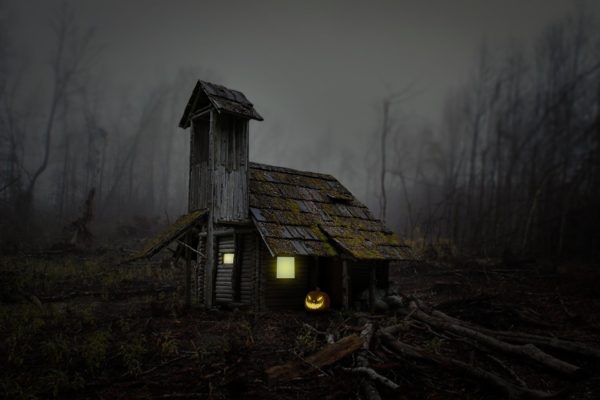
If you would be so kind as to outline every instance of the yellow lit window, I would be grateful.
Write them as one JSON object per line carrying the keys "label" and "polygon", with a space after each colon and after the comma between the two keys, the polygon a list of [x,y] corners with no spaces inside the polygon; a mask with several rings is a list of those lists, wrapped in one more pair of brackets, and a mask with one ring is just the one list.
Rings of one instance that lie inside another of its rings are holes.
{"label": "yellow lit window", "polygon": [[223,264],[233,264],[234,262],[234,253],[224,253],[223,256]]}
{"label": "yellow lit window", "polygon": [[277,266],[276,275],[277,279],[295,279],[295,262],[294,257],[277,257]]}

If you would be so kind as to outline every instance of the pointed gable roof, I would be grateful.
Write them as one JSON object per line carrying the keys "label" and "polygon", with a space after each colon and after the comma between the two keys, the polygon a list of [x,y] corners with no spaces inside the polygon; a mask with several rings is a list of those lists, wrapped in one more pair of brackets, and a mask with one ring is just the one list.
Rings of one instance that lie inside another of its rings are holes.
{"label": "pointed gable roof", "polygon": [[340,182],[330,175],[299,171],[291,169],[260,164],[250,163],[249,176],[250,202],[250,212],[252,220],[266,245],[273,256],[297,255],[334,256],[345,253],[359,260],[401,260],[412,259],[409,247],[400,243],[396,235],[386,229],[383,223],[372,215],[368,208],[357,200]]}
{"label": "pointed gable roof", "polygon": [[197,111],[209,106],[214,107],[219,113],[223,112],[233,114],[244,118],[262,121],[263,119],[254,108],[253,104],[249,101],[243,93],[236,90],[229,89],[224,86],[204,81],[199,79],[186,106],[182,117],[178,126],[184,129],[190,127],[191,116]]}

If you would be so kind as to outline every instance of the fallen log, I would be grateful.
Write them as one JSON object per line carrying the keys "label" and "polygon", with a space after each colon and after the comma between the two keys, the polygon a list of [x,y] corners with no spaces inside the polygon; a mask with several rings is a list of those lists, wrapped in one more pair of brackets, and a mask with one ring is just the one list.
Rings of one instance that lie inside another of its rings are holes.
{"label": "fallen log", "polygon": [[342,370],[349,372],[363,374],[372,380],[381,384],[393,390],[397,390],[400,386],[384,376],[379,374],[371,368],[359,366],[360,367],[348,368],[343,368]]}
{"label": "fallen log", "polygon": [[558,372],[568,375],[573,375],[580,372],[581,368],[557,358],[544,352],[534,345],[530,343],[517,345],[505,342],[480,331],[456,322],[457,321],[434,317],[420,310],[415,302],[411,302],[410,307],[413,317],[438,329],[450,331],[459,335],[471,338],[489,347],[503,352],[526,357]]}
{"label": "fallen log", "polygon": [[436,354],[425,351],[423,348],[406,344],[396,339],[387,330],[380,330],[378,334],[387,348],[392,351],[402,355],[431,362],[451,372],[469,376],[479,381],[482,381],[500,390],[511,399],[552,399],[562,395],[562,392],[552,393],[545,392],[515,385],[492,373],[483,369],[468,364],[461,361],[449,358]]}
{"label": "fallen log", "polygon": [[377,390],[370,382],[365,380],[361,385],[361,391],[367,400],[381,400],[381,396]]}
{"label": "fallen log", "polygon": [[362,348],[363,344],[363,339],[355,335],[351,335],[343,338],[332,344],[326,345],[315,353],[303,359],[289,362],[285,364],[271,367],[265,371],[270,382],[280,382],[303,376],[321,368],[330,365]]}
{"label": "fallen log", "polygon": [[369,350],[374,331],[373,324],[369,322],[365,324],[364,328],[360,331],[360,336],[363,340],[363,349],[365,350]]}
{"label": "fallen log", "polygon": [[301,324],[305,327],[318,335],[320,335],[324,336],[327,343],[330,344],[335,343],[333,334],[326,332],[321,331],[306,323]]}
{"label": "fallen log", "polygon": [[600,360],[600,350],[584,344],[554,337],[545,336],[514,331],[498,331],[478,326],[469,322],[460,320],[450,316],[440,311],[435,310],[431,315],[440,318],[465,326],[470,327],[479,331],[513,343],[538,345],[579,355]]}

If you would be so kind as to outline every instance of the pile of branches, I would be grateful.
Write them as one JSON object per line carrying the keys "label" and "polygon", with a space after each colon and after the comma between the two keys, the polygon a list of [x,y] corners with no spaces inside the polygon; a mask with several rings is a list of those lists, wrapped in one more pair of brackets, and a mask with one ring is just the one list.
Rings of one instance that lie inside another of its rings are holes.
{"label": "pile of branches", "polygon": [[[600,350],[584,343],[544,335],[491,329],[449,316],[441,311],[433,309],[415,298],[406,296],[393,296],[387,299],[396,306],[397,311],[393,317],[362,314],[360,326],[346,326],[337,332],[323,332],[305,323],[305,326],[325,338],[327,344],[318,351],[304,358],[268,368],[266,374],[271,384],[278,384],[299,379],[309,374],[318,373],[329,375],[340,373],[363,376],[361,388],[364,397],[370,400],[381,399],[381,393],[399,393],[401,387],[397,380],[398,374],[394,369],[400,365],[435,367],[462,378],[467,378],[513,399],[546,399],[559,397],[567,392],[568,386],[549,391],[531,387],[523,375],[534,369],[546,370],[569,381],[582,377],[583,367],[589,360],[600,361]],[[419,345],[417,340],[405,340],[401,337],[413,329],[417,329],[422,336],[429,335],[448,342],[459,342],[462,347],[467,346],[467,351],[459,351],[449,355],[429,346]],[[465,361],[464,354],[470,354],[471,358]],[[475,353],[485,359],[474,359]]]}

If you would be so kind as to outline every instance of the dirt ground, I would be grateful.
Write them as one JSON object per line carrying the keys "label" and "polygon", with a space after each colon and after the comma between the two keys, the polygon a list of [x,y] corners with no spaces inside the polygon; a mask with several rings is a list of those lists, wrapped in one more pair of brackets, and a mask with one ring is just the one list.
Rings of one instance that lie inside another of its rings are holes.
{"label": "dirt ground", "polygon": [[[295,312],[204,311],[198,308],[187,310],[183,307],[181,272],[167,263],[157,261],[120,267],[117,262],[123,255],[117,251],[99,250],[91,254],[43,254],[0,257],[0,361],[0,393],[6,398],[66,398],[115,399],[149,398],[274,399],[355,399],[364,398],[361,386],[363,378],[342,369],[353,362],[351,357],[286,383],[270,384],[264,372],[267,368],[294,360],[300,360],[325,345],[325,337],[315,331],[334,333],[337,338],[359,330],[366,317],[382,327],[402,320],[402,316],[390,311],[368,316],[347,311],[332,311],[322,314]],[[409,262],[392,268],[392,291],[415,297],[447,314],[490,328],[531,332],[576,340],[600,348],[600,276],[598,267],[577,265],[512,264],[495,260]],[[421,361],[390,355],[380,346],[372,354],[374,370],[400,385],[397,391],[379,387],[381,397],[399,399],[483,399],[504,397],[483,384]],[[504,361],[514,366],[513,372],[532,388],[560,392],[562,397],[572,399],[600,399],[600,367],[590,360],[566,358],[586,371],[581,377],[566,379],[507,356]],[[495,370],[505,363],[488,357],[485,350],[471,347],[459,339],[408,324],[398,335],[402,341],[419,345],[434,353],[453,357],[475,365]]]}

